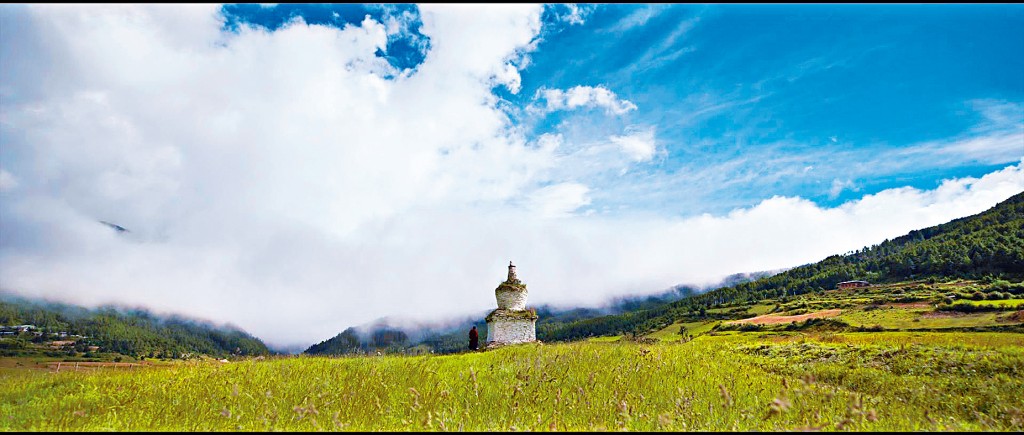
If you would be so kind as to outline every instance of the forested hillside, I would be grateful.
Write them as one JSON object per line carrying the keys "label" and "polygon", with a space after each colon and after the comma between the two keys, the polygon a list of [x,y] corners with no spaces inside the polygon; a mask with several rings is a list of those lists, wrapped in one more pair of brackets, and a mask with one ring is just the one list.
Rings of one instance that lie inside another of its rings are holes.
{"label": "forested hillside", "polygon": [[161,317],[139,309],[123,310],[112,307],[104,307],[92,310],[70,305],[34,301],[9,295],[0,295],[0,324],[10,329],[16,325],[32,325],[31,329],[15,334],[4,334],[3,352],[10,355],[23,354],[30,351],[36,345],[58,342],[61,346],[46,346],[58,350],[63,356],[117,354],[135,358],[177,358],[202,355],[221,357],[233,355],[266,355],[271,353],[262,341],[238,329],[218,327],[212,324],[175,316]]}
{"label": "forested hillside", "polygon": [[387,351],[395,351],[403,349],[408,342],[408,336],[403,331],[392,328],[383,328],[375,329],[363,338],[355,329],[350,327],[336,336],[309,347],[302,353],[313,355],[336,355],[366,353],[378,350]]}
{"label": "forested hillside", "polygon": [[837,283],[850,280],[865,280],[875,283],[884,283],[932,278],[1006,279],[1012,281],[1024,280],[1024,191],[979,214],[954,220],[944,224],[910,232],[906,235],[865,248],[851,254],[831,256],[817,263],[800,266],[776,275],[711,291],[651,308],[561,324],[538,325],[538,338],[550,341],[574,339],[627,332],[640,333],[663,327],[684,316],[707,318],[725,316],[721,313],[710,314],[707,309],[717,304],[785,297],[835,288]]}

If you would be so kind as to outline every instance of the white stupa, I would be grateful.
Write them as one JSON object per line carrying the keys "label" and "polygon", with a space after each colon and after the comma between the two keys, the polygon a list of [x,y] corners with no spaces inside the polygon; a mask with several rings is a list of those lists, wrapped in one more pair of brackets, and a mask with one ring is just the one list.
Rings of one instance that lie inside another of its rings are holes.
{"label": "white stupa", "polygon": [[491,347],[501,345],[536,341],[536,321],[538,317],[535,310],[526,308],[527,291],[526,285],[519,280],[516,275],[515,267],[510,260],[507,280],[501,283],[495,290],[498,308],[493,311],[486,317],[487,327],[487,335],[486,346]]}

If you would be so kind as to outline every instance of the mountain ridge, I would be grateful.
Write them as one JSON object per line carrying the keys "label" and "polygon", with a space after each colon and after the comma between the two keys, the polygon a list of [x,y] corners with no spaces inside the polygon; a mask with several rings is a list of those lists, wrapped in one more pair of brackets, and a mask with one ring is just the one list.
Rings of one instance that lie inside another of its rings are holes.
{"label": "mountain ridge", "polygon": [[273,353],[262,341],[234,325],[228,324],[218,325],[211,321],[177,314],[157,315],[144,308],[110,304],[94,308],[46,300],[38,300],[0,291],[0,323],[11,329],[14,325],[29,326],[2,350],[7,354],[42,353],[52,357],[53,350],[45,350],[45,346],[30,346],[29,342],[39,345],[56,342],[62,343],[60,347],[64,356],[80,357],[143,358],[183,358],[202,355],[217,357],[269,355]]}

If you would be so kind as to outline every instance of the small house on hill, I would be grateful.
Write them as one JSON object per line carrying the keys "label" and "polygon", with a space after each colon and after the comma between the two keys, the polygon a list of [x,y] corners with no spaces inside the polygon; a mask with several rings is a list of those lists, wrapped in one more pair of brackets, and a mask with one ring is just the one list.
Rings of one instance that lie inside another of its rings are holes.
{"label": "small house on hill", "polygon": [[837,286],[838,289],[856,288],[863,287],[869,287],[870,283],[866,281],[858,280],[852,281],[846,281],[838,283]]}

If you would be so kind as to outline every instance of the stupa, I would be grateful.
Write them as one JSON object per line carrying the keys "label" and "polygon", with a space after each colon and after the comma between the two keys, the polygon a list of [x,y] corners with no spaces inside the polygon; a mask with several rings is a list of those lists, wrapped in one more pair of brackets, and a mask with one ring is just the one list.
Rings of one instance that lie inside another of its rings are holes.
{"label": "stupa", "polygon": [[515,267],[510,260],[507,280],[499,284],[495,291],[498,308],[493,311],[486,317],[487,327],[487,335],[486,346],[491,347],[509,344],[532,342],[536,341],[536,321],[538,317],[535,310],[526,308],[527,291],[526,285],[517,278]]}

